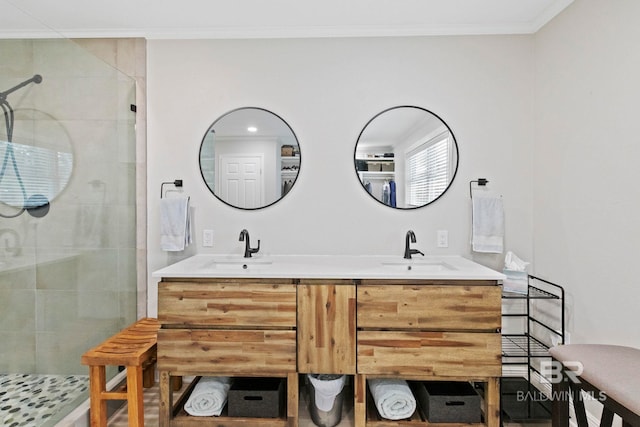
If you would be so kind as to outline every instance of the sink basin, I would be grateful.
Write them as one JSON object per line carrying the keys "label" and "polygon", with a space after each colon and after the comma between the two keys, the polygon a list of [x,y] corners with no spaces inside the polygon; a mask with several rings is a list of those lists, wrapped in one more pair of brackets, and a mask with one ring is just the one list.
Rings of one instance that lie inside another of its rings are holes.
{"label": "sink basin", "polygon": [[404,261],[390,262],[383,262],[382,264],[385,269],[390,269],[396,271],[432,272],[433,273],[439,272],[454,271],[458,269],[445,262],[441,261],[431,261],[409,260],[402,260]]}
{"label": "sink basin", "polygon": [[248,258],[233,256],[227,257],[216,257],[211,260],[207,267],[222,270],[248,270],[261,269],[272,265],[272,261],[270,259],[260,258]]}

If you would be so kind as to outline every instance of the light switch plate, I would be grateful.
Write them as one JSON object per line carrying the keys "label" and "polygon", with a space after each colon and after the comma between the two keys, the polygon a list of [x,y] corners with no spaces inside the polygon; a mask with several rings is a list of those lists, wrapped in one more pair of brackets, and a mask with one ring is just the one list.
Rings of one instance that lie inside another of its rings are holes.
{"label": "light switch plate", "polygon": [[203,241],[202,246],[205,247],[212,247],[213,245],[213,230],[209,229],[205,229],[204,231],[203,229]]}
{"label": "light switch plate", "polygon": [[438,230],[437,233],[437,247],[442,248],[447,248],[448,246],[448,231],[446,230]]}

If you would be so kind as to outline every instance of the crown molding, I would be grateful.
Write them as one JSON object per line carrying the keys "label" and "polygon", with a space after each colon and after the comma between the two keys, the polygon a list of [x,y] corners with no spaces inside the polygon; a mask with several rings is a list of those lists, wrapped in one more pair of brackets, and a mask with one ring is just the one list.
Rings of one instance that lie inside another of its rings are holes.
{"label": "crown molding", "polygon": [[405,37],[428,36],[481,35],[519,35],[534,34],[574,1],[572,0],[554,0],[540,13],[528,21],[499,24],[476,23],[467,25],[461,24],[389,25],[305,25],[247,26],[177,27],[146,27],[84,28],[52,28],[38,22],[29,28],[17,29],[0,29],[0,38],[11,39],[23,38],[27,39],[56,38],[135,38],[158,39],[273,39],[296,38],[337,38],[360,37]]}
{"label": "crown molding", "polygon": [[571,4],[572,4],[574,0],[556,0],[539,15],[531,24],[531,33],[535,33],[537,32]]}
{"label": "crown molding", "polygon": [[0,30],[0,38],[8,39],[73,38],[141,38],[162,40],[163,39],[274,39],[297,38],[340,38],[363,37],[395,37],[481,35],[521,35],[534,33],[537,25],[527,23],[498,26],[442,26],[438,27],[378,26],[355,27],[351,26],[295,27],[242,27],[208,28],[140,29],[133,30],[127,29],[79,29],[67,30],[63,29],[55,30]]}

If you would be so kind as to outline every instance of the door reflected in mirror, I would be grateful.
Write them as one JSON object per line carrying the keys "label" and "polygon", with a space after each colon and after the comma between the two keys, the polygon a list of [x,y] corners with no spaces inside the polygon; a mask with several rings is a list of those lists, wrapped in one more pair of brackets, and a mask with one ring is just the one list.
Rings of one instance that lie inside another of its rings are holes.
{"label": "door reflected in mirror", "polygon": [[372,118],[361,131],[355,149],[354,159],[356,172],[363,187],[372,198],[385,205],[400,209],[415,209],[432,203],[442,196],[450,186],[456,174],[458,165],[458,147],[453,133],[446,123],[435,114],[423,108],[412,106],[398,106],[383,111]]}
{"label": "door reflected in mirror", "polygon": [[229,112],[220,117],[210,126],[202,140],[199,157],[201,174],[207,186],[218,199],[231,206],[243,209],[260,209],[276,203],[290,191],[298,176],[301,158],[298,140],[290,126],[279,116],[267,110],[253,107],[244,107]]}

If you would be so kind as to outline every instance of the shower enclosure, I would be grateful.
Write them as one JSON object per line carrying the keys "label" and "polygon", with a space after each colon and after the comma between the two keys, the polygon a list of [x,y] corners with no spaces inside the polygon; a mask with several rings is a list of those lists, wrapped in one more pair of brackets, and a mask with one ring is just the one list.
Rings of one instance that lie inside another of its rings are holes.
{"label": "shower enclosure", "polygon": [[[0,40],[0,90],[10,107],[0,111],[0,266],[0,388],[0,425],[31,425],[39,427],[53,425],[78,403],[88,397],[88,369],[80,364],[81,353],[134,321],[137,316],[136,163],[135,102],[136,82],[73,41],[58,39]],[[34,204],[41,208],[34,216],[29,208]],[[13,114],[13,126],[4,126]],[[26,81],[38,75],[40,81]]]}

